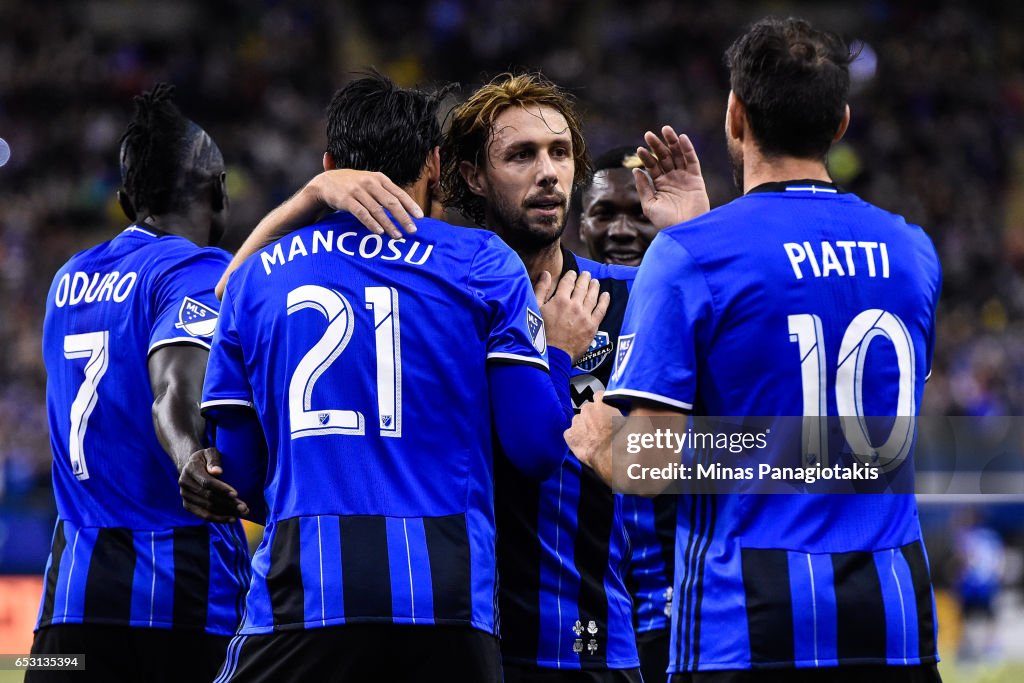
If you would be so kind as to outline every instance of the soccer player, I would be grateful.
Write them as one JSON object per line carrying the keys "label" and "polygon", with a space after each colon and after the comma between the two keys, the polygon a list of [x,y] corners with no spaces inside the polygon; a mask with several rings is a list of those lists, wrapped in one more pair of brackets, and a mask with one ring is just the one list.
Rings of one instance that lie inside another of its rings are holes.
{"label": "soccer player", "polygon": [[[172,101],[173,87],[163,83],[135,99],[136,111],[120,142],[122,186],[117,196],[132,224],[115,238],[73,256],[57,273],[48,294],[43,336],[43,352],[48,375],[47,398],[58,515],[32,654],[85,653],[87,669],[95,680],[183,681],[213,679],[239,621],[249,562],[244,535],[238,524],[206,524],[183,510],[177,488],[178,468],[201,445],[205,426],[198,409],[209,346],[220,308],[212,290],[230,257],[214,247],[223,233],[228,205],[222,155],[208,134],[181,114]],[[26,681],[74,679],[78,672],[28,671]]]}
{"label": "soccer player", "polygon": [[[496,460],[496,488],[502,653],[505,681],[537,680],[634,681],[640,679],[629,597],[624,585],[623,570],[627,549],[619,497],[574,458],[566,458],[557,472],[541,482],[528,479],[501,457]],[[589,165],[578,116],[570,97],[538,75],[504,75],[479,89],[452,113],[450,128],[441,150],[441,187],[446,204],[497,234],[516,251],[534,280],[550,276],[559,281],[598,278],[610,297],[610,307],[586,352],[573,366],[570,392],[575,410],[605,388],[634,269],[608,266],[575,256],[561,245],[570,193],[588,178]],[[707,210],[707,194],[698,167],[663,172],[649,155],[644,170],[633,171],[645,210],[655,224],[667,227],[677,215],[696,215]],[[347,198],[350,176],[323,174],[261,222],[235,255],[232,268],[270,239],[295,227],[295,219]],[[360,188],[359,216],[365,217],[374,208]],[[690,143],[685,137],[671,142],[675,154]],[[401,206],[389,195],[391,215],[402,215]],[[380,212],[367,224],[379,227],[387,218]],[[645,137],[650,144],[657,138],[650,132]]]}
{"label": "soccer player", "polygon": [[[826,153],[847,129],[850,52],[841,39],[798,20],[769,18],[754,24],[725,54],[732,85],[726,117],[727,139],[742,197],[699,218],[663,231],[654,241],[637,278],[623,330],[630,343],[619,349],[614,378],[603,400],[639,416],[841,415],[862,421],[864,416],[916,416],[931,362],[941,269],[932,243],[922,229],[835,187],[825,165]],[[671,666],[674,681],[937,681],[936,626],[928,567],[913,495],[827,495],[694,495],[681,499],[678,521]],[[566,436],[575,453],[607,478],[611,476],[609,407],[595,403]],[[874,435],[876,445],[865,448],[858,427],[845,424],[819,456],[874,450],[895,466],[911,466],[907,434]],[[695,163],[697,157],[659,158],[667,165]],[[809,438],[806,453],[814,455],[814,440]]]}
{"label": "soccer player", "polygon": [[595,160],[593,177],[580,194],[579,236],[594,260],[601,263],[639,266],[658,230],[643,212],[643,208],[631,169],[643,169],[643,163],[636,154],[636,148],[616,147],[605,152]]}
{"label": "soccer player", "polygon": [[[571,456],[557,472],[542,482],[528,481],[499,459],[496,482],[499,539],[498,558],[501,579],[502,651],[506,681],[555,680],[639,681],[630,602],[622,571],[628,553],[622,518],[621,498]],[[447,205],[500,235],[519,255],[534,278],[546,271],[557,277],[574,271],[597,278],[611,295],[611,307],[586,354],[575,365],[571,382],[575,410],[605,388],[634,269],[605,265],[575,256],[560,244],[571,192],[588,179],[590,168],[579,119],[571,100],[553,84],[531,75],[501,76],[475,92],[453,112],[442,155],[442,182]]]}
{"label": "soccer player", "polygon": [[[635,495],[625,495],[623,499],[623,519],[631,547],[631,554],[625,577],[625,583],[633,602],[633,621],[642,674],[645,681],[661,681],[665,680],[669,657],[671,604],[677,503],[677,496],[663,495],[651,499]],[[633,148],[619,147],[608,150],[595,160],[593,178],[580,193],[580,237],[596,261],[638,266],[659,229],[643,214],[643,207],[632,170],[645,167]]]}
{"label": "soccer player", "polygon": [[[458,228],[427,218],[417,220],[415,235],[395,240],[372,233],[351,213],[335,213],[274,243],[245,262],[228,281],[204,390],[203,409],[219,433],[245,430],[266,436],[269,453],[265,490],[267,530],[255,557],[245,619],[217,681],[283,680],[501,681],[497,612],[492,427],[509,459],[525,479],[549,477],[566,455],[560,435],[570,422],[568,386],[571,358],[582,356],[609,304],[590,278],[563,279],[542,310],[520,259],[491,231]],[[438,107],[444,91],[432,95],[399,88],[380,75],[355,80],[335,94],[328,111],[327,169],[340,165],[383,173],[426,209],[440,175]],[[204,458],[193,458],[181,482],[196,496],[203,488]],[[224,453],[225,477],[243,464],[244,453]],[[546,275],[537,287],[545,301],[553,280]]]}

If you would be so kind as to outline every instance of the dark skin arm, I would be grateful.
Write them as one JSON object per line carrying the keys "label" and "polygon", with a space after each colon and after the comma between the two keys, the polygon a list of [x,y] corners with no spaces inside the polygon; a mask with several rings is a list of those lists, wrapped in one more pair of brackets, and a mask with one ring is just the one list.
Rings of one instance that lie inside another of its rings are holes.
{"label": "dark skin arm", "polygon": [[221,464],[221,455],[216,448],[205,448],[194,453],[183,469],[179,482],[179,489],[184,508],[207,522],[218,523],[234,522],[238,517],[247,517],[250,511],[246,503],[240,500],[238,491],[218,478],[224,473]]}
{"label": "dark skin arm", "polygon": [[175,463],[176,469],[180,472],[192,454],[203,447],[202,439],[206,424],[199,411],[199,407],[209,351],[204,348],[190,344],[177,344],[162,347],[153,352],[148,359],[149,376],[154,398],[152,409],[154,429],[161,445]]}
{"label": "dark skin arm", "polygon": [[[216,447],[202,449],[192,454],[182,471],[179,481],[180,493],[186,510],[209,522],[233,522],[236,517],[247,517],[261,523],[259,505],[255,516],[251,515],[249,506],[241,499],[242,495],[255,501],[262,499],[262,484],[266,476],[267,458],[265,437],[256,415],[247,409],[229,409],[218,413],[211,419],[216,426]],[[227,464],[235,487],[223,480],[225,467],[222,462]]]}

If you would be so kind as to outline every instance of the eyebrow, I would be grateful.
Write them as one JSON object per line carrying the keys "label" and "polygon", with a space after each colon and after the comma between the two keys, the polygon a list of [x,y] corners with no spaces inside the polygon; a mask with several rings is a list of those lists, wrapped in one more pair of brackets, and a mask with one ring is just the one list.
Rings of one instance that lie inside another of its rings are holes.
{"label": "eyebrow", "polygon": [[590,214],[600,209],[614,210],[623,213],[631,213],[635,215],[643,215],[642,206],[641,202],[631,202],[627,201],[619,202],[609,199],[601,199],[592,202],[585,207],[585,213]]}
{"label": "eyebrow", "polygon": [[536,149],[542,147],[562,145],[571,148],[572,144],[571,137],[560,135],[549,141],[541,143],[533,139],[519,140],[510,142],[507,146],[502,149],[506,152],[517,151],[524,149]]}

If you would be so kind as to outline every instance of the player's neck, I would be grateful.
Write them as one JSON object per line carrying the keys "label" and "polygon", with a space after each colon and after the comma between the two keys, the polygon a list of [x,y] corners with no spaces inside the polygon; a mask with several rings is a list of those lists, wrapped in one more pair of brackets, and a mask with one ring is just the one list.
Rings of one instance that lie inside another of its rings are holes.
{"label": "player's neck", "polygon": [[819,180],[832,183],[831,177],[823,160],[808,159],[792,157],[779,157],[769,158],[757,153],[751,154],[745,150],[744,165],[743,192],[747,193],[752,189],[766,183],[794,180]]}
{"label": "player's neck", "polygon": [[527,269],[530,279],[535,282],[542,272],[547,271],[551,274],[553,282],[557,283],[561,276],[563,265],[563,258],[561,250],[560,238],[551,244],[538,250],[529,252],[517,251]]}
{"label": "player's neck", "polygon": [[413,184],[402,188],[424,212],[425,215],[430,215],[432,194],[429,182],[426,176],[422,174]]}

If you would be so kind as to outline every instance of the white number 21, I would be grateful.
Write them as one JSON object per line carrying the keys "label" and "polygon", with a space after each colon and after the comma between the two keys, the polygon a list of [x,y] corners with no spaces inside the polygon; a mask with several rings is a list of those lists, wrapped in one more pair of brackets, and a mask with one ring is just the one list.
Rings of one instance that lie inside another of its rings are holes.
{"label": "white number 21", "polygon": [[[287,298],[287,314],[291,315],[305,309],[312,309],[322,314],[328,321],[327,329],[318,341],[301,359],[289,382],[289,410],[292,439],[309,436],[333,434],[364,435],[364,414],[355,410],[312,408],[313,387],[322,374],[336,361],[350,341],[354,327],[353,310],[348,300],[336,291],[318,285],[304,285],[290,291]],[[380,435],[400,438],[402,422],[401,395],[401,360],[398,295],[395,289],[388,287],[365,287],[366,308],[372,310],[375,334],[377,395]]]}

